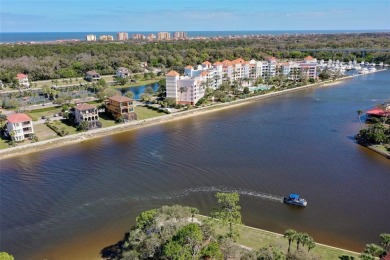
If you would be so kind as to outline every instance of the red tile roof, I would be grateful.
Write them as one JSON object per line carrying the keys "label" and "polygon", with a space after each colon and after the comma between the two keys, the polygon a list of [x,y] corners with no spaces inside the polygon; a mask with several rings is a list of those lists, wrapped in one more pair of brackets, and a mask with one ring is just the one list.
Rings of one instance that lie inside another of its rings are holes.
{"label": "red tile roof", "polygon": [[175,71],[174,72],[173,70],[169,72],[165,75],[168,76],[179,76],[179,73]]}
{"label": "red tile roof", "polygon": [[386,111],[380,108],[373,108],[375,109],[368,110],[366,113],[367,115],[382,116],[390,115],[390,112],[386,112]]}
{"label": "red tile roof", "polygon": [[307,60],[313,60],[315,59],[311,56],[308,56],[304,59]]}
{"label": "red tile roof", "polygon": [[266,60],[271,61],[276,61],[276,58],[274,57],[267,57]]}
{"label": "red tile roof", "polygon": [[218,66],[222,65],[222,63],[218,61],[213,64],[214,66]]}
{"label": "red tile roof", "polygon": [[210,65],[212,64],[208,61],[206,61],[201,64]]}
{"label": "red tile roof", "polygon": [[194,67],[189,65],[184,68],[186,69],[194,69],[192,68]]}
{"label": "red tile roof", "polygon": [[19,123],[28,121],[32,121],[32,119],[30,117],[23,113],[16,113],[14,114],[8,115],[7,118],[8,122],[13,123]]}
{"label": "red tile roof", "polygon": [[96,108],[95,106],[85,103],[81,103],[83,104],[79,104],[75,106],[75,109],[77,110],[84,111],[82,110],[87,110],[91,109]]}
{"label": "red tile roof", "polygon": [[18,79],[23,79],[27,78],[27,75],[20,73],[18,73],[16,77]]}
{"label": "red tile roof", "polygon": [[109,100],[111,100],[119,102],[127,102],[132,101],[134,100],[127,97],[123,96],[116,95],[118,96],[115,96],[109,97]]}

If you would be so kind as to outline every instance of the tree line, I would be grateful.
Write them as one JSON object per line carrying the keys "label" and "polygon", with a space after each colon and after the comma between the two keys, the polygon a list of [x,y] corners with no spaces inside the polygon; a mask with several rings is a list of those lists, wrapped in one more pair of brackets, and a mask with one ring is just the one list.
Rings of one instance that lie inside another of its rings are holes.
{"label": "tree line", "polygon": [[[241,208],[238,203],[239,199],[239,193],[216,193],[218,206],[212,211],[211,218],[198,217],[199,210],[195,208],[176,205],[172,206],[164,206],[158,209],[154,209],[143,212],[136,218],[136,225],[125,235],[124,239],[114,245],[104,248],[101,252],[101,256],[106,259],[161,259],[178,260],[201,259],[245,259],[249,260],[266,259],[319,259],[309,250],[315,247],[315,242],[308,234],[287,230],[285,236],[288,240],[289,244],[288,252],[284,252],[279,245],[271,245],[255,250],[248,249],[238,244],[237,240],[240,236],[239,224],[241,224]],[[297,251],[290,250],[291,241],[297,241]],[[302,250],[306,246],[308,250]]]}
{"label": "tree line", "polygon": [[113,74],[118,67],[126,67],[133,73],[144,71],[139,62],[147,62],[151,67],[172,68],[181,71],[187,65],[195,65],[207,60],[212,62],[241,57],[246,60],[253,59],[261,60],[268,56],[274,56],[279,59],[301,59],[308,55],[314,56],[318,59],[349,61],[356,59],[361,61],[390,63],[390,52],[368,52],[352,51],[347,53],[330,51],[312,52],[296,51],[300,49],[324,49],[356,48],[379,49],[390,48],[390,40],[389,33],[362,33],[358,34],[327,34],[263,36],[256,38],[192,40],[185,41],[129,43],[120,44],[108,43],[92,43],[44,44],[22,45],[0,45],[0,80],[6,83],[13,83],[16,73],[27,73],[32,81],[65,78],[82,77],[87,70],[94,70],[104,75]]}

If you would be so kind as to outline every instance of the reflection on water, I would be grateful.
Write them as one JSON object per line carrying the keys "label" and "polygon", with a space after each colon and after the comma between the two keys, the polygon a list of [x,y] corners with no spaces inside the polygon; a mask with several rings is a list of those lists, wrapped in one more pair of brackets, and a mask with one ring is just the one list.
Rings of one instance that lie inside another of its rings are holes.
{"label": "reflection on water", "polygon": [[[390,232],[390,207],[386,201],[390,194],[390,161],[356,144],[351,138],[360,128],[356,113],[358,109],[367,110],[376,104],[390,98],[390,73],[386,71],[355,78],[337,85],[314,90],[307,90],[226,110],[92,140],[77,144],[1,161],[0,188],[1,196],[0,207],[0,248],[15,255],[17,259],[44,259],[70,259],[66,252],[72,252],[72,258],[96,257],[102,248],[119,240],[134,222],[135,217],[142,211],[166,204],[180,204],[198,207],[202,214],[208,214],[216,204],[214,196],[217,191],[236,191],[240,193],[244,224],[282,233],[287,227],[310,233],[316,241],[354,250],[361,251],[365,243],[377,241],[379,233]],[[290,193],[298,193],[308,200],[308,207],[303,209],[281,204],[281,198]],[[91,242],[92,237],[100,238]]]}
{"label": "reflection on water", "polygon": [[141,86],[132,87],[120,88],[117,89],[123,94],[124,94],[129,91],[134,93],[134,99],[139,100],[142,94],[146,92],[144,91],[149,87],[151,87],[155,93],[158,89],[159,85],[158,83],[152,83],[154,84],[150,84]]}

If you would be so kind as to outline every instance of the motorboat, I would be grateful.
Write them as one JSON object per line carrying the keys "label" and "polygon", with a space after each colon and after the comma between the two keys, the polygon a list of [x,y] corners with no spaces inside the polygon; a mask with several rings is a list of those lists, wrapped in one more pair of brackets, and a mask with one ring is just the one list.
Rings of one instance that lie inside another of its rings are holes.
{"label": "motorboat", "polygon": [[298,194],[291,194],[287,197],[284,197],[283,203],[284,201],[284,203],[298,206],[305,207],[307,206],[307,201],[299,196]]}

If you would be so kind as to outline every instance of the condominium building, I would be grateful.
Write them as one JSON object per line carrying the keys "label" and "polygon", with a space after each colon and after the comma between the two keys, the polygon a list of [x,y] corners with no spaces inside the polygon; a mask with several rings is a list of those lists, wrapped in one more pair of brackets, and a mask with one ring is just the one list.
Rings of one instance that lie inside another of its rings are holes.
{"label": "condominium building", "polygon": [[124,41],[128,40],[128,33],[126,32],[118,32],[117,35],[117,40],[120,41]]}
{"label": "condominium building", "polygon": [[286,76],[291,80],[299,80],[302,75],[307,75],[308,78],[316,79],[316,68],[317,64],[315,59],[308,57],[303,61],[299,62],[291,62],[277,63],[277,59],[273,57],[269,57],[264,61],[258,61],[254,60],[246,61],[240,58],[230,61],[231,60],[218,61],[212,64],[208,60],[195,67],[189,65],[184,68],[184,75],[180,76],[176,71],[171,71],[166,74],[166,81],[167,97],[175,99],[177,104],[189,104],[193,105],[197,103],[199,99],[203,97],[206,88],[216,89],[224,82],[231,84],[238,84],[241,86],[251,86],[260,77],[267,79],[282,74]]}
{"label": "condominium building", "polygon": [[186,39],[187,37],[187,33],[185,32],[175,32],[174,34],[174,38],[177,39]]}
{"label": "condominium building", "polygon": [[132,39],[139,40],[145,39],[145,35],[141,34],[133,34],[132,37]]}
{"label": "condominium building", "polygon": [[86,41],[96,41],[97,40],[96,35],[90,34],[88,35],[86,35]]}
{"label": "condominium building", "polygon": [[32,120],[30,117],[23,113],[16,113],[7,116],[7,133],[11,138],[14,141],[22,141],[30,136],[34,134],[33,123],[32,125]]}
{"label": "condominium building", "polygon": [[158,32],[157,39],[160,40],[169,40],[171,37],[170,33],[168,32]]}
{"label": "condominium building", "polygon": [[111,35],[101,35],[99,38],[99,40],[104,41],[113,41],[114,39],[115,38]]}
{"label": "condominium building", "polygon": [[150,34],[146,36],[146,39],[150,41],[152,41],[156,39],[156,35],[154,34]]}

